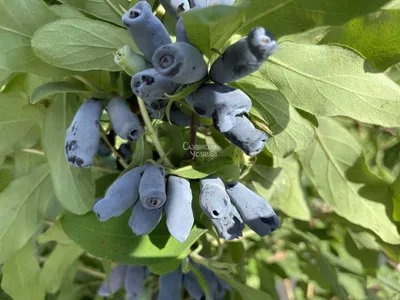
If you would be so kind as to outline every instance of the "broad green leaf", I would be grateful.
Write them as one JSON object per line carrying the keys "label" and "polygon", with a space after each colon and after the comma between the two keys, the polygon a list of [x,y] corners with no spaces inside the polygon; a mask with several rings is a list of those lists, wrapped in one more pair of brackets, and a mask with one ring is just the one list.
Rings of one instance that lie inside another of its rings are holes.
{"label": "broad green leaf", "polygon": [[268,1],[262,0],[238,0],[238,4],[243,3],[243,13],[246,17],[246,21],[239,31],[246,35],[253,27],[262,26],[266,28],[278,37],[298,32],[302,32],[318,26],[331,25],[340,25],[355,17],[363,15],[367,13],[375,11],[380,7],[390,1],[388,0],[376,0],[372,1],[356,0],[351,1],[345,0],[327,0],[323,1],[317,0],[272,0]]}
{"label": "broad green leaf", "polygon": [[33,244],[29,242],[5,262],[2,268],[3,274],[3,279],[1,283],[1,288],[11,296],[13,300],[25,300],[30,299],[41,300],[45,300],[45,291],[39,283],[39,278],[40,268],[35,256]]}
{"label": "broad green leaf", "polygon": [[177,269],[181,263],[181,260],[177,259],[171,259],[164,262],[157,264],[153,264],[149,266],[149,268],[150,272],[154,274],[161,275],[165,274],[170,273]]}
{"label": "broad green leaf", "polygon": [[121,16],[117,13],[109,3],[111,3],[114,7],[118,9],[122,12],[119,7],[120,5],[126,9],[128,9],[128,0],[112,0],[108,1],[104,0],[92,0],[88,1],[76,0],[61,0],[60,2],[70,5],[80,10],[96,17],[103,20],[111,22],[120,26],[122,26]]}
{"label": "broad green leaf", "polygon": [[45,99],[50,96],[55,94],[66,93],[73,93],[77,94],[87,92],[88,90],[84,84],[79,81],[75,81],[71,82],[50,82],[40,86],[33,91],[30,102],[34,104],[38,102],[43,99]]}
{"label": "broad green leaf", "polygon": [[52,77],[46,77],[29,73],[19,73],[8,82],[4,90],[3,91],[4,93],[17,92],[23,92],[30,98],[33,91],[38,87],[51,81],[52,81]]}
{"label": "broad green leaf", "polygon": [[400,0],[392,0],[384,6],[383,5],[382,9],[400,9]]}
{"label": "broad green leaf", "polygon": [[286,35],[279,39],[280,44],[284,41],[290,41],[298,43],[309,44],[318,44],[326,35],[330,30],[332,28],[329,26],[322,26],[324,27],[319,27],[313,28],[304,32],[288,35]]}
{"label": "broad green leaf", "polygon": [[393,182],[391,187],[393,192],[393,219],[398,222],[400,222],[400,174],[394,182]]}
{"label": "broad green leaf", "polygon": [[385,75],[378,72],[356,53],[338,46],[325,46],[307,45],[285,42],[280,44],[280,48],[260,70],[261,76],[272,81],[278,89],[293,106],[309,112],[317,116],[334,116],[338,115],[350,117],[362,122],[391,127],[400,125],[400,86],[397,85]]}
{"label": "broad green leaf", "polygon": [[0,0],[0,40],[2,41],[0,45],[0,82],[4,79],[7,72],[28,72],[44,76],[62,76],[69,73],[69,71],[57,68],[50,65],[35,56],[31,48],[31,38],[35,31],[47,23],[58,19],[57,15],[50,11],[43,1],[33,0],[16,0],[14,1]]}
{"label": "broad green leaf", "polygon": [[192,10],[181,14],[183,19],[185,29],[188,35],[189,40],[193,44],[203,53],[208,57],[210,57],[213,50],[221,51],[225,44],[234,32],[238,30],[243,23],[244,19],[242,12],[239,7],[227,6],[214,6],[210,7]]}
{"label": "broad green leaf", "polygon": [[132,160],[130,164],[130,166],[135,166],[144,164],[148,159],[152,159],[153,157],[153,152],[151,146],[147,141],[144,135],[143,135],[134,143]]}
{"label": "broad green leaf", "polygon": [[44,155],[40,154],[23,152],[21,151],[16,151],[13,156],[14,160],[14,174],[15,178],[17,178],[22,177],[27,175],[34,170],[35,167],[46,162]]}
{"label": "broad green leaf", "polygon": [[[107,23],[88,19],[76,18],[60,19],[45,25],[36,31],[32,39],[32,46],[35,54],[45,61],[55,66],[77,71],[101,70],[114,71],[120,70],[120,67],[114,63],[114,58],[113,53],[126,44],[133,47],[132,40],[127,30],[113,26]],[[63,38],[60,38],[60,32],[63,32]]]}
{"label": "broad green leaf", "polygon": [[165,223],[161,222],[157,227],[150,235],[142,236],[135,236],[127,223],[131,213],[130,208],[126,213],[117,218],[113,218],[106,222],[100,222],[92,212],[82,216],[67,214],[62,220],[62,224],[65,231],[69,238],[79,245],[85,250],[94,255],[100,257],[115,260],[116,262],[130,264],[144,264],[149,265],[162,263],[178,257],[183,253],[187,253],[189,248],[206,230],[194,228],[185,243],[181,243],[170,236]]}
{"label": "broad green leaf", "polygon": [[16,147],[20,148],[25,147],[29,147],[35,144],[39,136],[40,128],[36,125],[34,120],[24,111],[24,107],[28,104],[28,99],[24,93],[8,93],[6,94],[0,94],[0,153],[4,153],[11,152]]}
{"label": "broad green leaf", "polygon": [[384,70],[400,61],[400,10],[383,10],[376,13],[352,20],[341,27],[335,27],[329,32],[321,42],[322,44],[331,43],[335,43],[348,46],[356,50],[360,53],[377,69]]}
{"label": "broad green leaf", "polygon": [[56,241],[59,244],[69,244],[73,243],[68,237],[62,227],[61,223],[61,219],[57,219],[57,221],[45,232],[36,238],[39,243],[44,243],[52,241]]}
{"label": "broad green leaf", "polygon": [[392,193],[388,184],[380,179],[369,170],[365,163],[361,148],[349,132],[335,121],[328,118],[319,118],[319,127],[317,131],[317,139],[309,149],[299,152],[300,161],[308,177],[313,183],[322,199],[330,205],[336,213],[353,223],[371,230],[387,243],[400,244],[400,236],[395,226],[387,213],[387,209],[390,209]]}
{"label": "broad green leaf", "polygon": [[339,279],[335,269],[331,266],[322,254],[316,251],[314,253],[314,257],[321,276],[323,276],[327,282],[328,282],[331,288],[339,299],[344,300],[348,299],[346,292],[343,287],[339,282]]}
{"label": "broad green leaf", "polygon": [[212,160],[207,163],[199,165],[187,166],[178,169],[172,170],[168,170],[169,174],[179,176],[184,178],[193,179],[198,179],[206,177],[216,172],[221,169],[233,164],[232,158],[224,156],[218,157]]}
{"label": "broad green leaf", "polygon": [[30,238],[41,225],[49,201],[53,196],[53,192],[48,164],[44,164],[37,167],[27,175],[17,179],[10,183],[6,189],[0,195],[0,263],[4,262],[9,257],[25,245]]}
{"label": "broad green leaf", "polygon": [[51,176],[57,198],[62,205],[68,210],[76,214],[83,214],[87,212],[91,209],[94,200],[95,188],[94,180],[91,174],[91,170],[71,167],[66,160],[64,152],[64,148],[66,131],[69,126],[78,105],[76,96],[72,95],[60,94],[55,97],[46,113],[42,137],[42,142],[51,170]]}
{"label": "broad green leaf", "polygon": [[300,181],[300,167],[297,161],[292,157],[284,159],[276,157],[274,159],[274,168],[270,168],[256,163],[252,168],[250,173],[251,183],[255,187],[255,191],[270,202],[273,206],[278,208],[286,214],[294,218],[306,221],[310,219],[311,215],[310,209],[307,203]]}
{"label": "broad green leaf", "polygon": [[59,290],[63,280],[63,278],[68,269],[79,257],[83,253],[83,249],[74,243],[68,244],[58,244],[47,259],[40,273],[40,278],[39,278],[41,285],[45,288],[47,292],[51,293],[55,293]]}
{"label": "broad green leaf", "polygon": [[50,9],[61,18],[86,18],[85,14],[80,11],[74,7],[70,5],[66,4],[59,4],[61,5],[56,4],[51,6],[50,5]]}
{"label": "broad green leaf", "polygon": [[245,92],[252,100],[254,108],[268,125],[273,134],[268,141],[266,145],[267,149],[275,155],[285,157],[296,151],[307,148],[311,144],[314,139],[314,131],[312,125],[306,120],[299,115],[292,105],[290,105],[283,94],[274,86],[267,79],[261,71],[246,77],[234,84]]}

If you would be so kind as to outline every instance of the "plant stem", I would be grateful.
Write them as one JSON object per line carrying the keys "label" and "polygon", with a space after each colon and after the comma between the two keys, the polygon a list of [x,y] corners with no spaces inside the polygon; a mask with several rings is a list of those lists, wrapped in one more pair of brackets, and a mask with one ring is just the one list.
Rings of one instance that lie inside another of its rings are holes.
{"label": "plant stem", "polygon": [[[195,147],[196,143],[197,123],[197,116],[193,111],[191,119],[190,134],[190,140],[189,155],[189,159],[195,160],[196,156],[196,152]],[[192,149],[194,150],[191,150]]]}
{"label": "plant stem", "polygon": [[108,5],[121,17],[122,17],[124,13],[119,10],[110,0],[105,0]]}
{"label": "plant stem", "polygon": [[152,140],[157,152],[158,152],[161,158],[163,158],[165,163],[166,167],[170,168],[174,168],[174,166],[170,161],[161,145],[156,132],[153,127],[149,116],[143,100],[138,97],[139,98],[137,98],[141,114],[143,118],[146,127],[149,133],[151,140]]}
{"label": "plant stem", "polygon": [[101,137],[102,137],[104,141],[107,145],[118,160],[125,169],[129,168],[128,167],[128,164],[118,152],[112,144],[108,141],[107,136],[103,128],[100,125],[100,131]]}
{"label": "plant stem", "polygon": [[78,268],[78,270],[82,272],[93,276],[94,277],[98,278],[103,280],[106,279],[106,275],[103,273],[93,269],[85,266],[83,265],[79,265]]}

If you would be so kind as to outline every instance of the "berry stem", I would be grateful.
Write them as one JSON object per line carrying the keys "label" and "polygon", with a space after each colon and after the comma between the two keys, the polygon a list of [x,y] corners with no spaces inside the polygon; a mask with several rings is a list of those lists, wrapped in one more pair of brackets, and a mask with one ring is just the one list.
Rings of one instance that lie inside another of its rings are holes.
{"label": "berry stem", "polygon": [[164,150],[161,145],[156,132],[153,127],[149,116],[143,100],[138,97],[137,99],[141,113],[142,116],[146,127],[149,133],[150,137],[153,142],[154,146],[162,159],[163,159],[166,167],[171,169],[175,167],[174,166],[168,158]]}
{"label": "berry stem", "polygon": [[[196,156],[195,146],[196,142],[197,128],[197,117],[196,113],[193,112],[192,114],[190,130],[190,145],[189,154],[189,158],[193,160],[195,160]],[[190,150],[190,149],[194,149],[192,150]]]}
{"label": "berry stem", "polygon": [[110,149],[123,167],[126,169],[128,168],[128,164],[122,157],[115,148],[108,140],[107,135],[103,128],[100,125],[100,132],[101,136],[106,144]]}

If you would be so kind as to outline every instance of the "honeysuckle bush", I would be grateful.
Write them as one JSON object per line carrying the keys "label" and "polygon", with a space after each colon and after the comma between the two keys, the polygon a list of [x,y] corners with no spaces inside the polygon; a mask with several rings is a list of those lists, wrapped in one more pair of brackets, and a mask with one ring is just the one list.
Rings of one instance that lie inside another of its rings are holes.
{"label": "honeysuckle bush", "polygon": [[[180,13],[190,42],[202,52],[209,65],[230,45],[256,27],[264,27],[274,34],[279,43],[278,49],[258,71],[231,84],[249,96],[253,102],[249,117],[256,127],[268,134],[269,138],[262,153],[249,158],[211,126],[210,119],[196,118],[200,126],[176,126],[165,120],[144,120],[145,134],[131,145],[132,155],[127,162],[117,150],[126,141],[106,139],[110,121],[105,111],[101,118],[102,134],[112,156],[96,156],[91,169],[69,166],[64,155],[65,134],[78,108],[84,100],[92,97],[110,100],[115,95],[128,100],[134,113],[142,115],[145,108],[132,95],[129,76],[113,59],[124,45],[138,51],[121,20],[122,13],[137,2],[125,0],[0,0],[0,257],[1,299],[27,300],[56,299],[101,299],[97,292],[103,281],[117,264],[146,266],[152,275],[148,277],[142,299],[153,299],[157,293],[157,276],[169,273],[181,266],[184,273],[193,270],[205,293],[209,291],[207,282],[194,265],[205,267],[225,281],[233,289],[226,294],[226,299],[366,299],[398,299],[400,295],[400,129],[400,5],[398,0],[289,0],[237,0],[233,6],[219,5]],[[170,236],[164,218],[151,234],[136,237],[128,226],[129,212],[101,223],[92,211],[95,202],[123,171],[148,162],[162,164],[168,173],[190,180],[193,193],[194,226],[185,242],[181,243]],[[241,238],[229,241],[219,239],[211,223],[200,209],[198,198],[198,180],[213,174],[226,182],[239,181],[270,202],[280,217],[281,227],[262,239],[247,227]],[[176,19],[167,14],[157,1],[149,1],[156,15],[163,23],[174,41]],[[170,96],[168,106],[179,103],[187,115],[192,112],[184,104],[184,96],[200,87],[200,82]],[[120,290],[113,298],[124,299],[124,291]]]}

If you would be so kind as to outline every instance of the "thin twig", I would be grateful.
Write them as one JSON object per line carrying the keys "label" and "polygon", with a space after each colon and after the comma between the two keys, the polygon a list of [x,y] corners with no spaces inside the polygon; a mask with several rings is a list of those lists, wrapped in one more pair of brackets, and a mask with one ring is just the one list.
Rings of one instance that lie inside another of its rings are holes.
{"label": "thin twig", "polygon": [[85,84],[86,85],[90,88],[95,91],[102,92],[103,90],[98,86],[92,82],[88,80],[82,76],[78,75],[74,75],[73,77],[78,80]]}
{"label": "thin twig", "polygon": [[121,17],[123,16],[123,13],[109,0],[105,0],[108,5]]}
{"label": "thin twig", "polygon": [[197,116],[193,111],[191,119],[190,134],[190,144],[189,151],[188,156],[189,154],[189,159],[195,160],[196,156],[196,152],[195,147],[196,143],[197,123]]}
{"label": "thin twig", "polygon": [[126,169],[128,168],[128,164],[118,152],[112,144],[108,141],[107,136],[105,132],[101,126],[100,127],[100,131],[101,137],[102,137],[104,141],[110,149],[122,166]]}
{"label": "thin twig", "polygon": [[283,280],[283,281],[285,288],[286,293],[289,300],[293,300],[294,298],[293,290],[292,287],[290,279],[287,278]]}
{"label": "thin twig", "polygon": [[169,168],[174,168],[174,166],[168,158],[164,150],[161,145],[156,132],[153,127],[144,102],[140,97],[137,98],[141,114],[148,132],[150,137],[153,142],[154,146],[159,154],[162,159],[163,157],[165,164],[165,166]]}
{"label": "thin twig", "polygon": [[35,154],[43,156],[45,156],[45,153],[43,151],[35,149],[22,149],[22,151],[28,153]]}
{"label": "thin twig", "polygon": [[82,272],[87,274],[92,275],[92,276],[102,280],[106,279],[106,275],[103,273],[93,269],[85,266],[83,265],[79,265],[78,268],[78,270]]}

